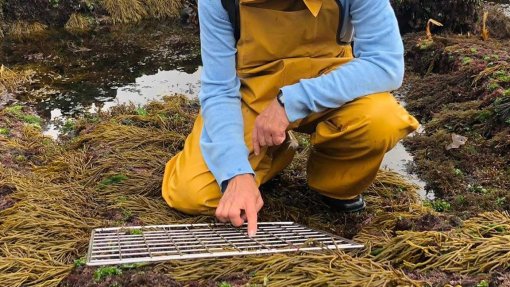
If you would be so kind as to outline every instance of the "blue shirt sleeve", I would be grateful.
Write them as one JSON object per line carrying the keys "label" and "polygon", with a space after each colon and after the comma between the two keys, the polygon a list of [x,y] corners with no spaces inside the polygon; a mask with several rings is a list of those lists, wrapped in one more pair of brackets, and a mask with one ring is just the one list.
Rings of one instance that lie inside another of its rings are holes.
{"label": "blue shirt sleeve", "polygon": [[244,140],[243,118],[241,110],[240,82],[236,72],[236,45],[232,27],[227,13],[221,4],[221,0],[199,0],[198,9],[200,24],[201,51],[203,66],[201,77],[201,89],[199,97],[204,125],[200,140],[200,146],[203,157],[208,167],[223,191],[229,179],[240,174],[255,174],[248,160],[249,153]]}
{"label": "blue shirt sleeve", "polygon": [[337,108],[348,102],[365,95],[394,90],[401,86],[404,73],[404,49],[397,22],[394,12],[388,0],[342,0],[344,7],[349,6],[344,2],[349,2],[352,21],[354,28],[354,53],[355,59],[327,74],[311,79],[304,79],[293,85],[287,86],[281,89],[287,115],[291,122],[305,117],[314,112],[320,112],[329,108]]}

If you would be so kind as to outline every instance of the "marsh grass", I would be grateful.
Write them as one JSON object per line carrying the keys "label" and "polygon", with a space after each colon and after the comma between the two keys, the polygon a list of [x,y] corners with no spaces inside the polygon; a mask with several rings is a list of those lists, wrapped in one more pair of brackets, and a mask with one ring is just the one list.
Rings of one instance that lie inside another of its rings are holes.
{"label": "marsh grass", "polygon": [[93,23],[94,19],[90,17],[83,15],[79,13],[73,13],[65,25],[65,29],[71,33],[82,33],[90,31],[93,27]]}
{"label": "marsh grass", "polygon": [[171,1],[163,0],[144,0],[144,3],[149,16],[159,19],[162,18],[175,17],[179,15],[180,10],[182,7],[182,1],[170,0]]}
{"label": "marsh grass", "polygon": [[7,33],[8,36],[13,39],[18,40],[32,39],[43,34],[47,31],[48,26],[44,24],[37,22],[16,21],[16,22],[10,24]]}
{"label": "marsh grass", "polygon": [[30,81],[32,76],[34,72],[30,70],[22,71],[18,71],[12,70],[8,68],[1,64],[0,69],[0,91],[14,92],[18,87],[25,83]]}
{"label": "marsh grass", "polygon": [[114,23],[129,23],[138,22],[145,18],[155,18],[157,19],[175,17],[179,16],[180,10],[182,6],[182,1],[176,0],[101,0],[101,4],[109,13]]}
{"label": "marsh grass", "polygon": [[101,4],[108,12],[112,18],[114,23],[128,23],[137,22],[141,20],[148,15],[142,0],[101,0]]}

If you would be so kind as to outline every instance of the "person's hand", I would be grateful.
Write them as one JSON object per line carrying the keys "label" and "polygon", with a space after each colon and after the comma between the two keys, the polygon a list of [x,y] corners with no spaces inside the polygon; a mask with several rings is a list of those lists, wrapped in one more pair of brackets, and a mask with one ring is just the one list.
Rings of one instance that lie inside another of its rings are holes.
{"label": "person's hand", "polygon": [[285,140],[286,136],[286,130],[289,125],[289,121],[284,108],[280,105],[276,99],[274,99],[269,106],[258,115],[255,121],[255,125],[253,131],[253,136],[252,138],[254,151],[255,155],[259,155],[261,147],[268,146],[273,146],[282,144]]}
{"label": "person's hand", "polygon": [[250,173],[236,176],[230,180],[226,189],[220,201],[215,214],[218,219],[222,222],[231,222],[234,226],[239,227],[247,220],[248,222],[248,236],[254,236],[257,231],[257,215],[263,205],[263,201],[261,195],[254,178]]}

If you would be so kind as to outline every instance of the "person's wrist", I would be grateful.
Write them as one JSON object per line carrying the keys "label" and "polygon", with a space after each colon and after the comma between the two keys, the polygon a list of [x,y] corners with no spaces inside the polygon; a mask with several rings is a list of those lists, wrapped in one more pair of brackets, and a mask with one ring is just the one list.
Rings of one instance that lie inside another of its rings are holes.
{"label": "person's wrist", "polygon": [[253,178],[253,175],[248,173],[246,174],[241,174],[237,175],[230,179],[232,180],[229,181],[236,181],[246,179]]}

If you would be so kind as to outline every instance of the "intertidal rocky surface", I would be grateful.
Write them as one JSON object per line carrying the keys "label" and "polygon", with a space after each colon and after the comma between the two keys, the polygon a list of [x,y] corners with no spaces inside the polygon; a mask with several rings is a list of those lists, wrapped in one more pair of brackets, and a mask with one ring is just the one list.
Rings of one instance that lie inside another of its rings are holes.
{"label": "intertidal rocky surface", "polygon": [[[401,93],[409,109],[423,124],[424,130],[405,141],[415,158],[414,169],[435,193],[436,199],[422,201],[415,187],[396,173],[382,170],[365,195],[369,208],[360,214],[344,215],[327,208],[306,185],[305,168],[310,139],[299,134],[299,152],[292,164],[279,176],[262,187],[265,206],[259,218],[264,221],[293,221],[359,241],[366,245],[364,250],[350,253],[336,252],[287,254],[168,262],[154,265],[124,265],[108,269],[83,267],[91,229],[99,227],[131,225],[212,222],[213,217],[190,217],[169,208],[159,195],[164,165],[171,156],[180,150],[199,110],[198,102],[181,96],[172,96],[140,106],[126,104],[94,112],[84,111],[69,118],[63,125],[58,140],[45,136],[46,115],[36,107],[42,98],[51,103],[57,102],[52,93],[33,93],[47,87],[62,89],[73,82],[85,81],[90,85],[111,87],[97,79],[119,83],[131,79],[136,71],[147,73],[178,61],[188,61],[186,57],[145,55],[175,55],[171,51],[197,50],[196,30],[174,30],[165,45],[157,46],[160,35],[143,21],[135,26],[125,26],[126,19],[160,17],[149,9],[159,1],[120,1],[70,1],[50,7],[47,1],[36,1],[35,8],[68,11],[61,16],[36,16],[34,10],[21,11],[26,3],[4,2],[5,32],[13,22],[22,31],[43,27],[47,42],[55,41],[54,31],[44,26],[64,26],[73,17],[74,26],[87,25],[89,17],[114,25],[107,29],[109,46],[102,45],[97,27],[86,35],[72,32],[58,44],[44,44],[61,53],[20,52],[38,43],[31,37],[8,37],[4,39],[1,61],[9,66],[0,71],[0,286],[349,286],[507,286],[509,280],[510,220],[509,209],[510,169],[510,74],[506,20],[489,11],[487,24],[491,37],[485,42],[480,37],[482,5],[475,1],[449,1],[432,8],[433,2],[393,1],[400,19],[414,2],[413,10],[425,7],[412,22],[400,22],[411,30],[424,30],[423,23],[429,17],[445,22],[446,30],[429,40],[423,31],[405,35],[407,68],[406,91]],[[107,62],[110,54],[101,52],[106,47],[143,54],[132,63],[119,56],[119,70],[97,64]],[[439,12],[449,15],[449,6],[471,9],[456,22],[438,17]],[[124,41],[123,28],[148,32]],[[452,148],[452,135],[467,138],[465,143]],[[93,64],[98,66],[94,77],[79,67]],[[108,4],[125,12],[116,16],[107,11]],[[45,63],[37,66],[16,59],[25,54],[26,60]],[[137,9],[126,11],[118,8],[123,3]],[[45,81],[46,75],[53,75],[52,81]],[[58,77],[73,74],[77,77]]]}

